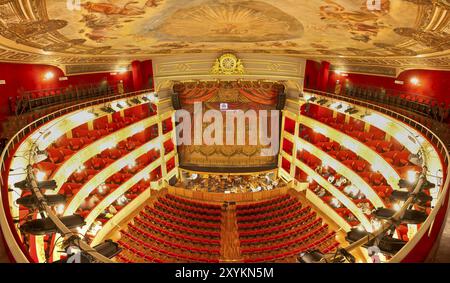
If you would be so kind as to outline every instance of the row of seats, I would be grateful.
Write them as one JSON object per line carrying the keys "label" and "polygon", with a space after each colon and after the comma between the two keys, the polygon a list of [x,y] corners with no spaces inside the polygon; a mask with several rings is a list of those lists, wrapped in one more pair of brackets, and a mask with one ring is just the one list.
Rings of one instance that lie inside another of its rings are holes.
{"label": "row of seats", "polygon": [[145,221],[135,216],[134,221],[144,226],[149,230],[158,232],[159,233],[167,235],[174,238],[183,239],[193,242],[210,245],[220,245],[220,240],[216,239],[208,239],[204,237],[198,237],[187,235],[181,233],[171,232],[171,231],[167,229],[163,229],[151,223]]}
{"label": "row of seats", "polygon": [[238,204],[237,207],[238,210],[241,211],[248,209],[253,209],[271,205],[281,202],[287,199],[290,199],[290,195],[286,194],[269,200],[256,203],[248,204]]}
{"label": "row of seats", "polygon": [[[140,251],[142,259],[146,261],[148,256],[150,258],[150,262],[154,262],[155,259],[161,262],[194,262],[213,263],[217,263],[220,261],[211,257],[206,254],[204,256],[200,256],[187,252],[189,251],[183,252],[177,249],[173,250],[172,248],[162,245],[157,245],[155,242],[149,243],[127,232],[122,230],[121,233],[123,236],[124,240],[117,241],[120,245],[127,250],[127,246],[123,244],[126,243],[130,247],[134,246],[138,246],[139,248],[135,250]],[[125,242],[125,238],[129,242],[127,243]]]}
{"label": "row of seats", "polygon": [[263,243],[266,244],[269,242],[279,240],[283,240],[283,241],[293,235],[296,235],[322,224],[322,220],[321,219],[317,219],[310,223],[306,224],[294,229],[290,230],[286,232],[280,233],[276,235],[260,237],[251,239],[244,239],[240,240],[241,245],[245,245],[252,244],[256,243],[259,244]]}
{"label": "row of seats", "polygon": [[[317,226],[311,225],[315,223],[311,223],[306,226],[299,234],[295,234],[293,239],[286,241],[286,239],[283,239],[282,243],[267,245],[267,243],[263,243],[263,245],[258,247],[254,247],[244,248],[241,249],[241,254],[258,253],[280,249],[295,245],[310,240],[313,235],[317,235],[328,231],[328,225],[321,226],[320,224],[318,228],[312,228]],[[307,234],[303,234],[303,232],[308,232]]]}
{"label": "row of seats", "polygon": [[240,238],[246,238],[258,236],[260,235],[271,236],[274,234],[281,233],[279,232],[291,229],[300,225],[306,224],[315,219],[317,215],[313,210],[307,214],[298,218],[294,217],[293,220],[289,219],[288,222],[283,222],[274,227],[268,227],[252,230],[239,231]]}
{"label": "row of seats", "polygon": [[174,215],[161,210],[150,207],[146,207],[148,213],[158,215],[158,216],[171,221],[185,225],[189,227],[194,227],[202,229],[216,230],[216,231],[220,229],[220,223],[210,223],[201,221],[186,219],[184,216],[180,215]]}
{"label": "row of seats", "polygon": [[[119,243],[125,241],[129,241],[129,246],[134,248],[143,255],[136,257],[125,253],[120,255],[125,256],[128,261],[137,262],[149,262],[145,257],[147,255],[165,262],[205,262],[210,263],[219,262],[220,254],[220,227],[222,206],[218,205],[213,205],[194,201],[184,198],[169,194],[165,194],[158,197],[151,206],[147,206],[133,219],[134,224],[128,223],[128,231],[121,231],[122,237]],[[214,217],[220,220],[212,223],[206,211],[213,212]],[[119,257],[118,260],[122,262],[127,262]],[[190,215],[190,219],[185,215]]]}
{"label": "row of seats", "polygon": [[[51,175],[69,158],[78,151],[90,144],[101,137],[94,138],[90,138],[87,136],[79,138],[67,138],[65,135],[56,141],[50,146],[46,150],[48,153],[48,158],[45,160],[34,165],[34,167],[46,174],[47,178],[51,178]],[[116,159],[120,157],[124,152],[122,152],[118,149],[117,149],[111,153],[107,152],[109,153],[108,157],[112,159]],[[101,133],[100,131],[96,130],[92,130],[100,135]],[[111,132],[102,132],[106,135],[113,133]],[[117,131],[120,128],[116,128]]]}
{"label": "row of seats", "polygon": [[[351,183],[348,179],[341,175],[336,172],[332,167],[328,166],[323,166],[323,162],[318,158],[314,155],[305,150],[297,151],[297,158],[307,165],[316,172],[338,189],[342,191],[347,187],[351,185]],[[382,175],[378,173],[367,171],[371,169],[367,166],[367,162],[363,160],[355,159],[359,157],[355,154],[346,158],[353,158],[341,161],[342,164],[347,166],[358,174],[364,179],[364,178],[369,185],[371,181],[376,180],[376,186],[382,183],[386,185],[386,181]],[[329,153],[328,153],[331,157],[335,157]]]}
{"label": "row of seats", "polygon": [[[318,120],[336,129],[341,131],[365,144],[377,152],[389,163],[395,168],[411,165],[409,161],[410,152],[400,143],[393,138],[389,141],[385,141],[386,133],[378,128],[373,132],[364,132],[364,122],[359,120],[353,119],[347,124],[338,121],[337,118],[327,117],[319,117]],[[358,127],[354,126],[356,125],[361,125]]]}
{"label": "row of seats", "polygon": [[264,206],[248,209],[241,209],[237,211],[237,216],[245,216],[253,214],[262,213],[264,213],[273,209],[277,207],[277,206],[281,206],[283,207],[291,205],[295,203],[297,201],[293,198],[288,198],[288,199],[281,201],[283,202],[273,204],[268,206]]}
{"label": "row of seats", "polygon": [[[60,193],[65,195],[69,202],[82,187],[86,183],[97,174],[103,170],[108,166],[131,152],[139,146],[149,141],[154,137],[148,136],[140,137],[140,133],[119,142],[115,148],[107,149],[104,150],[84,163],[84,167],[81,167],[71,175],[68,178],[66,183],[62,185]],[[126,166],[106,179],[104,183],[90,193],[76,212],[85,217],[104,199],[116,190],[122,184],[159,157],[159,150],[152,150],[135,159],[132,165]],[[133,186],[121,197],[122,201],[116,201],[113,205],[116,211],[122,209],[124,205],[137,197],[143,192],[150,187],[150,180],[143,179]],[[108,220],[100,216],[99,221],[103,223]],[[153,180],[158,178],[153,175]]]}
{"label": "row of seats", "polygon": [[290,251],[312,241],[315,237],[319,236],[323,233],[328,233],[328,225],[322,226],[322,219],[317,217],[317,215],[309,206],[303,207],[296,197],[287,194],[267,201],[254,203],[246,205],[237,205],[236,210],[239,239],[241,246],[241,254],[246,262],[259,262],[270,261],[295,262],[297,259],[289,257]]}
{"label": "row of seats", "polygon": [[295,248],[272,254],[259,257],[244,258],[244,263],[269,262],[277,262],[278,260],[287,259],[287,260],[283,262],[296,262],[298,254],[308,251],[317,250],[329,253],[339,247],[339,243],[334,240],[335,236],[335,232],[332,232],[320,237],[317,235],[311,235],[311,240],[315,240],[309,244],[305,243],[302,245]]}
{"label": "row of seats", "polygon": [[218,232],[201,229],[190,228],[190,226],[180,225],[172,223],[160,218],[158,218],[143,211],[142,212],[141,210],[140,215],[149,221],[158,225],[161,227],[166,227],[170,230],[172,231],[176,231],[180,233],[186,233],[192,235],[207,237],[212,238],[218,238],[220,237],[220,233]]}
{"label": "row of seats", "polygon": [[[331,208],[342,218],[352,227],[359,226],[360,222],[350,210],[346,207],[339,201],[328,191],[315,182],[311,182],[308,189],[318,196],[326,204]],[[367,199],[364,199],[359,201],[365,201],[370,208],[374,208],[373,207]],[[361,209],[361,207],[356,199],[352,201]],[[370,214],[372,209],[370,209],[369,209]]]}
{"label": "row of seats", "polygon": [[241,230],[249,230],[262,227],[270,227],[278,225],[281,222],[286,221],[290,219],[292,219],[292,217],[296,216],[300,217],[310,212],[311,208],[309,206],[302,208],[300,207],[302,206],[298,206],[288,213],[280,216],[275,212],[273,213],[274,217],[274,218],[266,220],[249,222],[250,223],[242,223],[238,222],[238,228]]}
{"label": "row of seats", "polygon": [[175,215],[198,221],[207,222],[217,223],[221,221],[221,217],[219,216],[214,216],[206,215],[192,211],[193,212],[186,212],[185,210],[174,207],[169,206],[162,202],[158,202],[154,204],[155,208],[172,214]]}
{"label": "row of seats", "polygon": [[290,212],[295,209],[300,208],[302,207],[301,203],[297,202],[294,203],[289,205],[279,205],[275,208],[268,212],[260,214],[241,216],[237,216],[237,218],[238,222],[243,223],[249,222],[260,221],[271,219],[275,217],[279,217],[280,215],[284,215]]}
{"label": "row of seats", "polygon": [[181,197],[171,194],[167,194],[166,196],[167,198],[178,202],[182,204],[185,204],[194,207],[210,209],[216,210],[219,209],[220,211],[221,207],[222,206],[214,204],[206,203],[195,201],[185,198]]}
{"label": "row of seats", "polygon": [[161,237],[158,237],[130,223],[129,222],[128,227],[130,231],[134,231],[136,234],[145,238],[147,242],[157,243],[161,243],[165,245],[170,246],[174,248],[185,250],[193,252],[212,254],[220,254],[220,249],[218,248],[212,248],[210,247],[200,248],[193,245],[186,246],[188,245],[179,244],[174,241],[169,241]]}
{"label": "row of seats", "polygon": [[[387,182],[385,178],[379,172],[374,172],[370,165],[366,160],[362,159],[355,153],[347,149],[342,148],[342,149],[334,151],[328,151],[327,154],[329,155],[351,169],[364,179],[369,185],[374,186],[381,186],[379,185],[387,186]],[[320,159],[315,156],[304,150],[297,153],[297,157],[301,160],[305,162],[310,168],[317,170],[318,167],[321,167],[322,163]],[[334,169],[329,167],[324,169],[327,170],[331,174],[335,174]],[[301,137],[308,141],[308,136],[309,135],[305,134],[301,136]],[[388,199],[390,195],[382,195],[386,198],[385,201],[389,203]],[[325,172],[324,176],[328,179],[328,172]],[[348,182],[346,186],[350,185]],[[304,131],[306,133],[309,131]]]}
{"label": "row of seats", "polygon": [[221,215],[221,210],[217,209],[212,209],[192,206],[173,200],[166,195],[165,197],[159,199],[159,201],[169,206],[173,207],[177,207],[187,212],[191,211],[192,212],[198,213],[202,213],[215,216],[220,215]]}

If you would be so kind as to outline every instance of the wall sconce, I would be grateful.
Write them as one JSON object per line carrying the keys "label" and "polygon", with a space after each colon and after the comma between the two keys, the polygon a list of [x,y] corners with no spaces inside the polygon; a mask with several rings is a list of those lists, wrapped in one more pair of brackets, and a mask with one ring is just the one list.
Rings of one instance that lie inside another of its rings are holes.
{"label": "wall sconce", "polygon": [[50,80],[54,78],[54,73],[50,71],[49,71],[45,73],[44,76],[44,80]]}
{"label": "wall sconce", "polygon": [[416,77],[413,77],[413,79],[412,77],[410,81],[413,85],[417,85],[416,86],[420,84],[420,82],[418,78]]}

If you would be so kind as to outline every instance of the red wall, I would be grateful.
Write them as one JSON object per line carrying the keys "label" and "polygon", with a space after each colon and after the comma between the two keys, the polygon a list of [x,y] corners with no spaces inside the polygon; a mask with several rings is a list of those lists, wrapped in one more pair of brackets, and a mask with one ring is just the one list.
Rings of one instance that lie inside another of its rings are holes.
{"label": "red wall", "polygon": [[[341,76],[332,71],[331,70],[328,85],[328,90],[334,92],[336,80],[340,80],[342,86],[344,86],[346,81],[348,81],[355,85],[382,87],[386,89],[388,93],[393,92],[397,92],[420,95],[435,99],[441,102],[450,103],[450,97],[448,94],[450,87],[450,71],[420,70],[409,70],[403,72],[396,78],[378,76],[357,74],[348,74],[348,77]],[[410,80],[414,77],[418,78],[420,82],[419,85],[413,85]],[[404,85],[395,84],[395,80],[403,81]]]}
{"label": "red wall", "polygon": [[305,77],[304,84],[305,88],[316,89],[320,88],[319,87],[319,79],[321,67],[321,64],[318,62],[310,60],[307,60],[306,64],[305,73]]}
{"label": "red wall", "polygon": [[145,89],[154,88],[153,77],[153,68],[151,59],[146,61],[133,61],[132,64],[133,80],[134,86],[136,91]]}

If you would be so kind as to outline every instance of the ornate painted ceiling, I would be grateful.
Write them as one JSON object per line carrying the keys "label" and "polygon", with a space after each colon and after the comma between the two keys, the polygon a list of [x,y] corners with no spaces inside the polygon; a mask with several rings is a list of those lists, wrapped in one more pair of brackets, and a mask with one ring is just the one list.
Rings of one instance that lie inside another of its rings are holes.
{"label": "ornate painted ceiling", "polygon": [[450,69],[450,0],[380,0],[381,6],[368,7],[365,0],[166,0],[0,0],[0,61],[38,62],[65,65],[75,64],[127,62],[133,59],[144,59],[163,54],[193,53],[229,51],[257,53],[287,54],[311,59],[328,60],[337,65],[378,68],[389,66],[399,68],[425,68]]}

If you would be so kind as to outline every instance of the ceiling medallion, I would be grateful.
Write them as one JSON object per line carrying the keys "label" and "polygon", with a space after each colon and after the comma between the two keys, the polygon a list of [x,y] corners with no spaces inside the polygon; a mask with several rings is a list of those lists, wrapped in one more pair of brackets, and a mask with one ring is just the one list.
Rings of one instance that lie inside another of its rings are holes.
{"label": "ceiling medallion", "polygon": [[216,60],[213,67],[212,68],[211,73],[214,74],[233,75],[240,74],[244,74],[244,67],[240,58],[239,60],[235,55],[230,53],[226,53],[221,56],[217,59]]}

